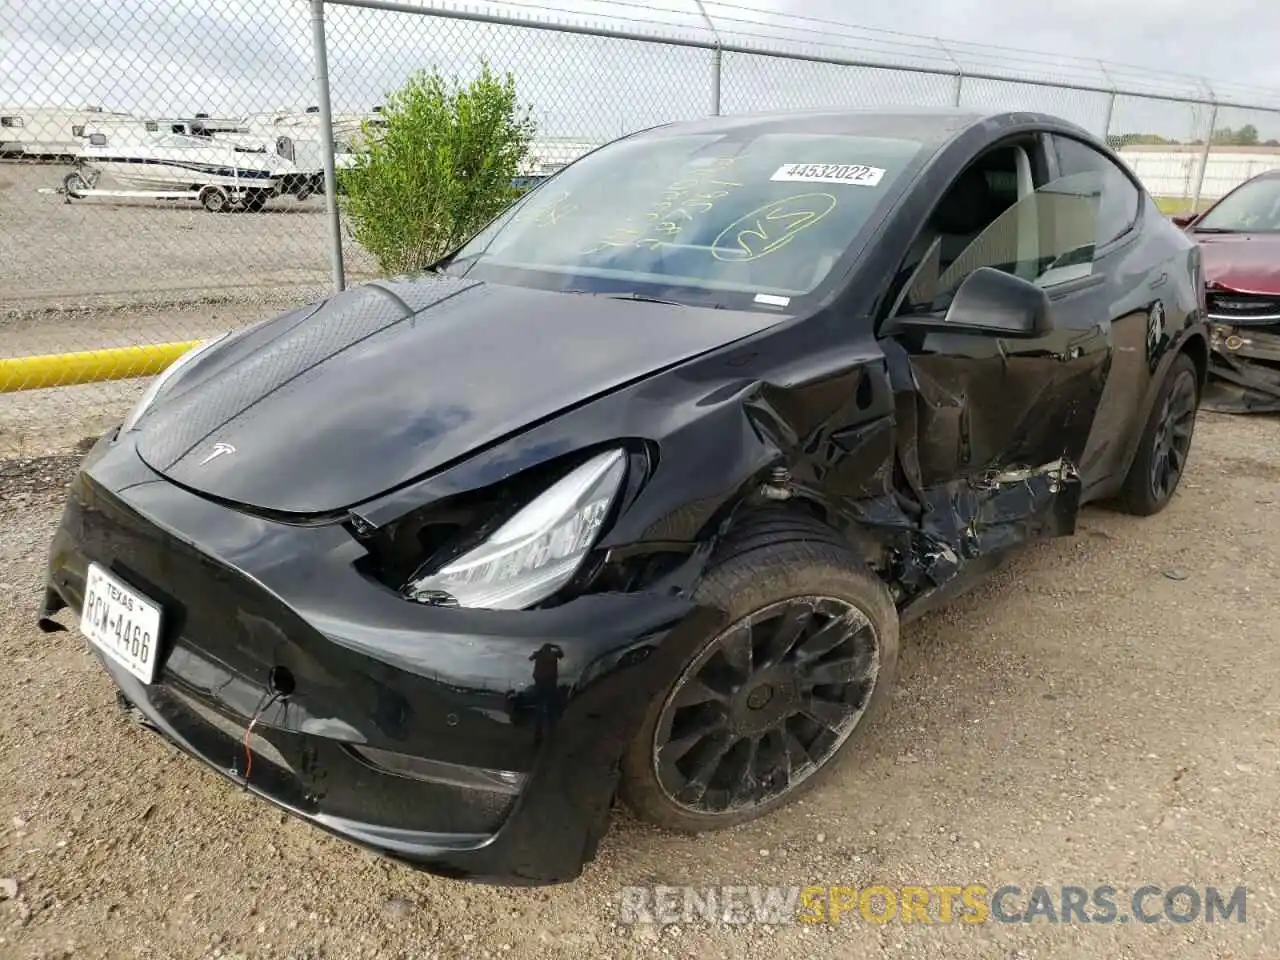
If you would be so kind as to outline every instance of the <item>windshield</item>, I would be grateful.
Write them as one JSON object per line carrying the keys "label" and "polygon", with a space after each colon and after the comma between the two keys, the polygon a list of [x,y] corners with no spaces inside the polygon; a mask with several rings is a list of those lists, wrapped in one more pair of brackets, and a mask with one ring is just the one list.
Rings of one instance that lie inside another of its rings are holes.
{"label": "windshield", "polygon": [[158,138],[155,145],[162,147],[186,149],[203,148],[208,145],[199,140],[184,135],[172,134]]}
{"label": "windshield", "polygon": [[1267,177],[1244,184],[1221,201],[1193,225],[1193,230],[1209,230],[1229,232],[1280,232],[1280,178]]}
{"label": "windshield", "polygon": [[884,198],[891,185],[921,150],[919,142],[850,136],[737,132],[725,135],[650,136],[617,142],[572,164],[527,195],[459,251],[445,266],[446,272],[483,280],[571,292],[622,293],[692,303],[780,308],[818,287]]}

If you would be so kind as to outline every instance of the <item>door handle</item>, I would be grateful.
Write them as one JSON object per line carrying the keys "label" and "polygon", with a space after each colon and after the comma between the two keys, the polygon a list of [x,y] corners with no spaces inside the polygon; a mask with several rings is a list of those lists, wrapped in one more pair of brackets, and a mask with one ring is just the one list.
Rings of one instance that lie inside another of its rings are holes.
{"label": "door handle", "polygon": [[1168,278],[1167,272],[1162,272],[1159,276],[1152,280],[1148,286],[1152,289],[1156,289],[1163,286],[1167,282]]}

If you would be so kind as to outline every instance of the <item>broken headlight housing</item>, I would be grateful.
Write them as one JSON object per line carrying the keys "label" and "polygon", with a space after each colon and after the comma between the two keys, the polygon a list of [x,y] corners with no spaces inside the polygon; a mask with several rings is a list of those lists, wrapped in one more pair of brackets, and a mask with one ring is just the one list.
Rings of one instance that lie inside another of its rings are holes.
{"label": "broken headlight housing", "polygon": [[418,602],[490,609],[523,609],[548,598],[572,579],[598,538],[624,480],[627,458],[620,448],[594,456],[556,482],[512,516],[480,544],[428,572],[420,572],[404,588],[405,596]]}

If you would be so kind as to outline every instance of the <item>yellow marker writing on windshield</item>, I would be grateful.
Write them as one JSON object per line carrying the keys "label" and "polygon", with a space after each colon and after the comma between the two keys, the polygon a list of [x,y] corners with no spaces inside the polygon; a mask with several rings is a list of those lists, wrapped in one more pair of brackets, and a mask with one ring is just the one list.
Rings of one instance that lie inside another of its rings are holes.
{"label": "yellow marker writing on windshield", "polygon": [[725,228],[712,244],[712,254],[715,259],[730,262],[746,262],[764,257],[786,245],[800,232],[825,217],[837,204],[836,196],[825,193],[807,193],[771,202],[748,213]]}
{"label": "yellow marker writing on windshield", "polygon": [[558,225],[563,218],[577,209],[576,204],[569,203],[569,191],[564,191],[544,208],[540,210],[535,218],[535,224],[539,226],[549,226]]}

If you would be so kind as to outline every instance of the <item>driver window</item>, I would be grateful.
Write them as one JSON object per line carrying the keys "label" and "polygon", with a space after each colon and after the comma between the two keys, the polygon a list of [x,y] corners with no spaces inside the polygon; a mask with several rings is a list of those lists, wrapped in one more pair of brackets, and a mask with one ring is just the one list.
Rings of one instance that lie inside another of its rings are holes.
{"label": "driver window", "polygon": [[1047,287],[1090,275],[1093,269],[1093,257],[1102,191],[1102,177],[1095,170],[1058,178],[1009,203],[998,204],[1001,210],[972,235],[946,231],[953,212],[965,205],[976,213],[981,208],[990,209],[989,177],[977,178],[972,167],[954,184],[932,217],[934,243],[921,257],[891,315],[945,311],[963,280],[980,267],[993,267]]}
{"label": "driver window", "polygon": [[967,276],[980,267],[994,267],[1047,287],[1091,274],[1101,195],[1100,179],[1092,174],[1079,174],[1055,179],[1016,203],[969,245],[946,269],[939,278],[937,294],[951,296]]}

